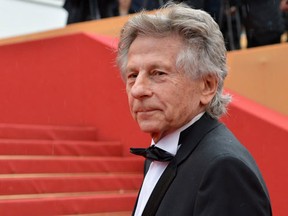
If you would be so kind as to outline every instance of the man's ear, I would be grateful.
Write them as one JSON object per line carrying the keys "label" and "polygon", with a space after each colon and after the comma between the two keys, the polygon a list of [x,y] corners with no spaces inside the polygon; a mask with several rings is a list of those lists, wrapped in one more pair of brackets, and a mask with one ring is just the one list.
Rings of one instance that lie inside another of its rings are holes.
{"label": "man's ear", "polygon": [[200,101],[202,105],[206,105],[210,103],[210,102],[213,98],[215,95],[217,91],[218,84],[218,80],[215,75],[212,74],[208,74],[202,78],[201,90],[201,94]]}

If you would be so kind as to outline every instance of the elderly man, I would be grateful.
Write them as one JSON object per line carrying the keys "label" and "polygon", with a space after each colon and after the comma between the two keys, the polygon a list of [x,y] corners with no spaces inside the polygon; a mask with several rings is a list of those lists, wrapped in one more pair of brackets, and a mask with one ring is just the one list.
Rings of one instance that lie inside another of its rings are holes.
{"label": "elderly man", "polygon": [[223,82],[227,74],[226,63],[226,51],[221,32],[211,16],[200,10],[191,9],[184,4],[169,3],[155,15],[148,15],[143,12],[131,18],[125,25],[121,33],[117,59],[126,87],[131,114],[139,125],[141,130],[152,135],[152,144],[148,149],[132,148],[131,152],[146,157],[145,168],[145,177],[135,207],[133,214],[139,216],[244,216],[261,216],[272,215],[268,192],[255,162],[248,152],[225,126],[216,119],[226,112],[226,107],[230,100],[230,96],[222,93]]}

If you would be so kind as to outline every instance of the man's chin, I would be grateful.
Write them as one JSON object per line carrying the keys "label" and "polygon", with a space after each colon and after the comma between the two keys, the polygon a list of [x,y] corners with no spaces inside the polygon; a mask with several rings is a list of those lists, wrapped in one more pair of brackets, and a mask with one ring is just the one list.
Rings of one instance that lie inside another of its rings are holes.
{"label": "man's chin", "polygon": [[142,132],[151,134],[156,133],[159,131],[159,127],[154,126],[156,125],[148,124],[139,124],[140,129]]}

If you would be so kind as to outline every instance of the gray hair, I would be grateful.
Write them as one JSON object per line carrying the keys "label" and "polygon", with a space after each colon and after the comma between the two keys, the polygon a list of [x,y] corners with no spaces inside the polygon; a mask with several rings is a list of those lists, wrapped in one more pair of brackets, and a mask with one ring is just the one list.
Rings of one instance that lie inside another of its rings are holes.
{"label": "gray hair", "polygon": [[226,107],[231,100],[231,96],[227,94],[223,94],[223,88],[224,80],[227,75],[226,60],[226,50],[222,34],[217,24],[209,14],[201,10],[193,9],[183,3],[176,4],[170,2],[163,7],[155,14],[148,14],[144,11],[132,17],[124,26],[121,32],[118,48],[117,63],[123,78],[125,73],[128,59],[128,51],[133,41],[140,35],[156,37],[165,37],[174,34],[179,36],[183,39],[184,49],[178,55],[176,62],[176,67],[182,70],[193,79],[204,77],[209,74],[214,75],[218,80],[218,85],[216,94],[206,108],[207,113],[214,118],[218,118],[222,115],[226,113]]}

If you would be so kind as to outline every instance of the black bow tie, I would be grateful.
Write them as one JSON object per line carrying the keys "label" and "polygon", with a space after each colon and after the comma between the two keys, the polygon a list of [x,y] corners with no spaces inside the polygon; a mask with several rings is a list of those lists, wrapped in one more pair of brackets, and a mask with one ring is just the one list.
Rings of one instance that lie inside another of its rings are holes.
{"label": "black bow tie", "polygon": [[153,145],[148,148],[130,148],[130,152],[133,154],[142,156],[148,159],[155,161],[166,162],[170,161],[175,157],[172,154],[160,148],[155,146],[156,145]]}

